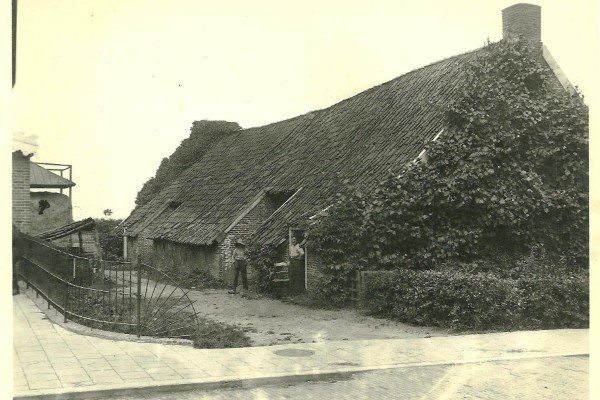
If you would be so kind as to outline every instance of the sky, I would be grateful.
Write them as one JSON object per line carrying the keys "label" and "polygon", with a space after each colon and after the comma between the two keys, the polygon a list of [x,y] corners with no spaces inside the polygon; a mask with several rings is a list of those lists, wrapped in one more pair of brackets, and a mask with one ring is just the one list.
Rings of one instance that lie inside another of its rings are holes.
{"label": "sky", "polygon": [[[104,209],[113,209],[113,218],[126,218],[134,206],[135,197],[142,184],[153,175],[163,157],[168,157],[188,134],[193,121],[202,119],[235,121],[245,128],[274,122],[328,106],[364,90],[432,62],[480,47],[488,40],[501,40],[501,10],[516,1],[492,0],[481,1],[321,0],[288,1],[110,0],[19,0],[17,82],[12,91],[10,127],[13,133],[38,136],[38,149],[33,161],[73,164],[73,188],[74,218],[101,217]],[[598,2],[594,0],[553,0],[532,2],[542,7],[542,39],[572,83],[580,88],[588,102],[594,101],[594,73],[598,68]]]}

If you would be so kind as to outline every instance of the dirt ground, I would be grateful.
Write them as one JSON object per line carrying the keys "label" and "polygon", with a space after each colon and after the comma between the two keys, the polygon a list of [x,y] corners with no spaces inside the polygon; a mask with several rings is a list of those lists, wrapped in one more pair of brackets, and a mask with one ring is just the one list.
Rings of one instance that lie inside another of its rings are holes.
{"label": "dirt ground", "polygon": [[408,338],[451,335],[450,332],[438,328],[418,327],[392,321],[368,317],[355,310],[331,310],[313,309],[266,298],[249,298],[240,294],[232,295],[225,290],[215,289],[208,289],[199,291],[192,291],[188,294],[191,300],[195,302],[194,307],[202,315],[215,320],[248,329],[248,335],[256,346],[302,342],[306,343],[333,340],[355,340],[401,338]]}
{"label": "dirt ground", "polygon": [[[142,278],[142,291],[144,296],[155,297],[166,296],[171,294],[175,297],[182,296],[185,292],[194,304],[195,311],[207,318],[243,328],[251,339],[253,346],[259,346],[300,342],[307,343],[331,340],[356,340],[427,337],[453,335],[450,331],[439,328],[413,326],[400,322],[370,317],[362,314],[357,310],[350,309],[332,310],[314,309],[267,298],[252,293],[229,295],[226,289],[206,289],[190,290],[178,288]],[[131,285],[126,275],[124,280],[117,276],[118,284]],[[135,279],[134,273],[131,279]]]}

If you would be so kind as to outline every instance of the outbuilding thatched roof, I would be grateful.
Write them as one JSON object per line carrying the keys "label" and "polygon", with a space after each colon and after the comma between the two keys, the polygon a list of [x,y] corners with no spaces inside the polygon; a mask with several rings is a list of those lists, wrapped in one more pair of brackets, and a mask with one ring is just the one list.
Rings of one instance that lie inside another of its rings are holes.
{"label": "outbuilding thatched roof", "polygon": [[96,226],[95,221],[91,218],[86,218],[86,219],[74,222],[58,228],[47,231],[37,235],[40,238],[48,240],[54,240],[62,238],[78,232],[84,231],[88,231],[93,230]]}

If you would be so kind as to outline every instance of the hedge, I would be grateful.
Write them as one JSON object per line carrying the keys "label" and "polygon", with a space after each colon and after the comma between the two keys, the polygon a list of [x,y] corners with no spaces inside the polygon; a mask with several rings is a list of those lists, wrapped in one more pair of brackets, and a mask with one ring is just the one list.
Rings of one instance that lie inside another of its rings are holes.
{"label": "hedge", "polygon": [[482,273],[470,274],[463,271],[419,271],[403,269],[392,271],[372,271],[363,273],[361,304],[369,314],[421,325],[446,327],[460,330],[469,329],[483,330],[492,329],[506,329],[510,330],[529,329],[577,328],[589,327],[589,290],[587,274],[581,273],[557,276],[526,276],[516,279],[502,278],[493,273]]}

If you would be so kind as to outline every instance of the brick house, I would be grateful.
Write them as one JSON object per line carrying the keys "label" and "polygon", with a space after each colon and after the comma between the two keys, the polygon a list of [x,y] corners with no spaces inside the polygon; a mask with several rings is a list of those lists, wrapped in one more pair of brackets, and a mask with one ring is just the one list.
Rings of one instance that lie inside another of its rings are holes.
{"label": "brick house", "polygon": [[12,222],[20,231],[30,235],[45,238],[53,241],[58,245],[79,253],[84,252],[99,255],[100,251],[97,236],[87,223],[83,231],[74,231],[67,234],[57,236],[56,232],[68,231],[69,227],[78,227],[82,224],[73,222],[72,208],[72,188],[76,185],[71,179],[72,166],[67,164],[41,163],[31,161],[31,157],[35,154],[37,147],[33,138],[25,137],[21,134],[16,134],[13,138],[12,169]]}
{"label": "brick house", "polygon": [[[280,247],[282,261],[288,259],[287,245],[292,235],[307,229],[311,217],[328,207],[341,182],[347,180],[367,191],[371,189],[390,171],[397,171],[410,162],[422,156],[424,144],[443,133],[443,107],[454,98],[462,78],[463,65],[479,55],[481,48],[415,70],[326,108],[265,126],[240,130],[221,139],[175,181],[146,204],[135,209],[123,223],[126,253],[131,260],[139,259],[169,268],[195,268],[207,270],[216,277],[227,278],[225,270],[231,263],[230,257],[233,241],[238,238],[263,244],[272,243]],[[555,74],[557,90],[575,91],[541,41],[541,10],[538,6],[520,3],[502,10],[503,37],[518,35],[528,40]],[[318,278],[318,261],[310,251],[310,241],[305,246],[305,286],[310,287]]]}
{"label": "brick house", "polygon": [[[27,154],[20,150],[15,150],[12,155],[12,200],[13,222],[21,231],[35,236],[42,232],[60,227],[73,222],[72,211],[72,201],[71,190],[75,183],[68,179],[57,174],[46,168],[40,163],[36,163],[30,160],[31,154]],[[68,195],[62,192],[66,190]]]}
{"label": "brick house", "polygon": [[12,222],[19,230],[26,233],[30,232],[31,222],[30,201],[30,158],[32,154],[21,150],[17,150],[12,152]]}

